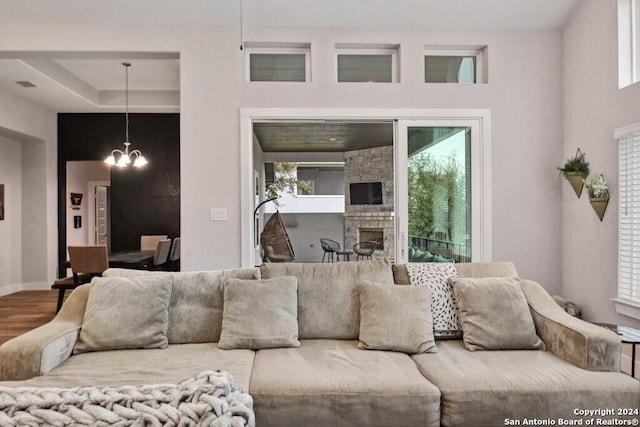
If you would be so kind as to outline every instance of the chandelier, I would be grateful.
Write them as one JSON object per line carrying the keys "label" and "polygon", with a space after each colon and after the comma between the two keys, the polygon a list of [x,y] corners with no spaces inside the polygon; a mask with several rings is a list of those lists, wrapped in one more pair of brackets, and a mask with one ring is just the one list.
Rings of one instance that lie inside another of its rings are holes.
{"label": "chandelier", "polygon": [[129,150],[131,144],[129,141],[129,123],[128,106],[129,102],[128,97],[128,69],[132,64],[125,62],[121,64],[125,67],[126,82],[125,91],[125,138],[124,145],[125,147],[124,151],[119,149],[114,149],[108,157],[103,161],[109,165],[114,165],[118,167],[127,167],[133,161],[133,166],[138,167],[145,166],[148,162],[142,154],[140,150],[137,149],[130,151]]}

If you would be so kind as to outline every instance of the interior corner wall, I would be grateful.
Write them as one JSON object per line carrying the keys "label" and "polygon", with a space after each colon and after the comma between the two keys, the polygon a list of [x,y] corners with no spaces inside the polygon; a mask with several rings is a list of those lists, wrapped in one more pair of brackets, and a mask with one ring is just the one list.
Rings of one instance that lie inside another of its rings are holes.
{"label": "interior corner wall", "polygon": [[[11,285],[19,290],[30,289],[47,289],[56,276],[57,245],[56,208],[56,154],[57,149],[56,118],[53,112],[4,92],[0,92],[0,134],[20,142],[21,148],[20,157],[15,164],[20,165],[20,169],[14,172],[19,174],[21,183],[20,221],[10,235],[12,258],[0,258],[0,265],[12,262],[14,268],[19,268],[18,282]],[[18,180],[17,176],[11,180]]]}
{"label": "interior corner wall", "polygon": [[6,137],[0,135],[0,182],[4,187],[4,219],[0,221],[0,271],[0,296],[21,290],[22,274],[21,264],[22,242],[22,146],[20,141]]}
{"label": "interior corner wall", "polygon": [[603,174],[609,182],[611,198],[602,223],[592,209],[584,191],[579,200],[567,182],[562,182],[562,273],[563,279],[562,296],[582,305],[583,316],[586,320],[616,323],[640,328],[640,320],[616,314],[612,298],[617,297],[617,245],[618,185],[617,144],[613,137],[614,130],[640,121],[640,83],[618,90],[617,27],[617,2],[582,1],[574,12],[563,33],[563,99],[564,133],[563,159],[571,157],[579,147],[590,164],[592,174]]}

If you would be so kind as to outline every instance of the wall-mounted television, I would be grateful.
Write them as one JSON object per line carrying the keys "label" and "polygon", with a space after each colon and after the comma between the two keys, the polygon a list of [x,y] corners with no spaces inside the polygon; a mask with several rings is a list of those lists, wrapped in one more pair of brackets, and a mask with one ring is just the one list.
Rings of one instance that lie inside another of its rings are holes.
{"label": "wall-mounted television", "polygon": [[383,203],[382,192],[382,182],[368,182],[364,183],[350,183],[350,201],[351,205],[380,205]]}

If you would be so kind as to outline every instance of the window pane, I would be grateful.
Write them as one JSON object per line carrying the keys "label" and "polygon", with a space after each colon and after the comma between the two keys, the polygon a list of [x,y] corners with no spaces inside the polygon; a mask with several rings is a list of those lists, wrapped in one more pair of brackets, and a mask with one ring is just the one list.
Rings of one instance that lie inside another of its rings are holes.
{"label": "window pane", "polygon": [[470,130],[466,128],[428,127],[410,127],[408,137],[408,160],[409,262],[435,262],[451,260],[458,262],[467,262],[471,260],[471,177]]}
{"label": "window pane", "polygon": [[476,75],[475,71],[476,65],[476,58],[473,56],[449,56],[425,55],[425,82],[432,83],[476,83]]}
{"label": "window pane", "polygon": [[338,82],[392,82],[393,55],[389,54],[372,55],[352,54],[338,54]]}
{"label": "window pane", "polygon": [[271,53],[252,53],[250,56],[250,81],[274,81],[297,82],[304,82],[306,73],[306,57],[304,53],[291,54]]}

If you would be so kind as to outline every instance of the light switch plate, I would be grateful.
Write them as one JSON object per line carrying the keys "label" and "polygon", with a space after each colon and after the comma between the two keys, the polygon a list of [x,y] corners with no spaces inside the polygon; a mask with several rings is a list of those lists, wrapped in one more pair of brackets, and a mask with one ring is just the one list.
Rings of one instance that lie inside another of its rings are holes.
{"label": "light switch plate", "polygon": [[225,208],[211,208],[210,211],[210,221],[226,221],[227,219],[227,209]]}

